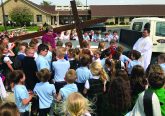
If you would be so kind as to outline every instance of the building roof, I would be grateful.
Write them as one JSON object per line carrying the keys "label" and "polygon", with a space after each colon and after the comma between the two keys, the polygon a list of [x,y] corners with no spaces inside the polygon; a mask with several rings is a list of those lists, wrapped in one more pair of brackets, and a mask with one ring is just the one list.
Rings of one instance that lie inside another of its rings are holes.
{"label": "building roof", "polygon": [[165,16],[165,5],[92,5],[90,6],[91,12],[91,16],[94,17],[105,17],[122,16]]}

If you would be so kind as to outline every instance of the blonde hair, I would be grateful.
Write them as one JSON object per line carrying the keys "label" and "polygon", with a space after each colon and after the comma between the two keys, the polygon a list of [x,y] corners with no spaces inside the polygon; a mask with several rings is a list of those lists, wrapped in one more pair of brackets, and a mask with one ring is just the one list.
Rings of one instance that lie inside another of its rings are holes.
{"label": "blonde hair", "polygon": [[100,76],[100,77],[103,82],[109,79],[108,78],[108,77],[106,73],[101,64],[102,63],[100,63],[96,61],[94,62],[92,62],[90,66],[91,73],[96,76]]}
{"label": "blonde hair", "polygon": [[66,52],[66,48],[62,47],[58,47],[60,48],[56,49],[56,53],[57,57],[62,58],[64,57]]}
{"label": "blonde hair", "polygon": [[66,73],[65,78],[66,82],[70,83],[74,83],[76,79],[76,71],[73,69],[69,69]]}
{"label": "blonde hair", "polygon": [[66,115],[67,114],[69,113],[70,116],[81,116],[85,113],[89,111],[92,111],[90,107],[91,105],[88,100],[89,99],[87,99],[80,94],[80,93],[75,92],[71,94],[70,94],[66,100],[63,105],[63,109]]}
{"label": "blonde hair", "polygon": [[104,49],[106,44],[106,43],[102,41],[100,42],[99,43],[98,48],[100,51]]}

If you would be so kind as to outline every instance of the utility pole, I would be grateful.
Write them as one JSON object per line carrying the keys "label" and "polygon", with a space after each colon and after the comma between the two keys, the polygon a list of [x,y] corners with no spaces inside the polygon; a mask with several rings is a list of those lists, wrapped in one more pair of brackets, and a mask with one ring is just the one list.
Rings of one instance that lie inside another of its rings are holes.
{"label": "utility pole", "polygon": [[2,13],[3,17],[3,23],[5,31],[7,31],[6,26],[5,14],[4,7],[3,0],[1,0]]}

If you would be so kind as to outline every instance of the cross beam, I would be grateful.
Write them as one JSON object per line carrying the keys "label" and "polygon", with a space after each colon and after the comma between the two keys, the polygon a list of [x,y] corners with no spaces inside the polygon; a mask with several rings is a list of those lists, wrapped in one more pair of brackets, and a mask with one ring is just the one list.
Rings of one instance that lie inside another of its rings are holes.
{"label": "cross beam", "polygon": [[[78,34],[80,47],[82,47],[82,42],[83,40],[81,30],[85,28],[93,25],[97,23],[105,22],[108,18],[104,17],[105,18],[100,18],[86,21],[84,22],[80,22],[78,15],[77,9],[75,1],[71,1],[72,10],[75,22],[75,24],[68,25],[54,28],[53,29],[54,32],[60,32],[73,29],[77,28],[76,29]],[[39,32],[31,33],[24,35],[14,37],[9,40],[12,42],[18,40],[23,40],[30,39],[32,38],[41,36],[46,33],[45,31],[41,31]]]}

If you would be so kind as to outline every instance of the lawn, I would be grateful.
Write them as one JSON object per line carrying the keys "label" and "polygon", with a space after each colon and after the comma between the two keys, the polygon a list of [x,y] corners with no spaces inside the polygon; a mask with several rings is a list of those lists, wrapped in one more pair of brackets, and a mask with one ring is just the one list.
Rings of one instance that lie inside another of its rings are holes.
{"label": "lawn", "polygon": [[[35,32],[33,31],[38,31],[38,26],[29,26],[25,28],[28,30],[26,31]],[[8,26],[6,27],[8,31],[11,31],[15,29],[22,28],[20,27],[14,27]],[[0,26],[0,32],[1,32],[5,31],[4,26]]]}

